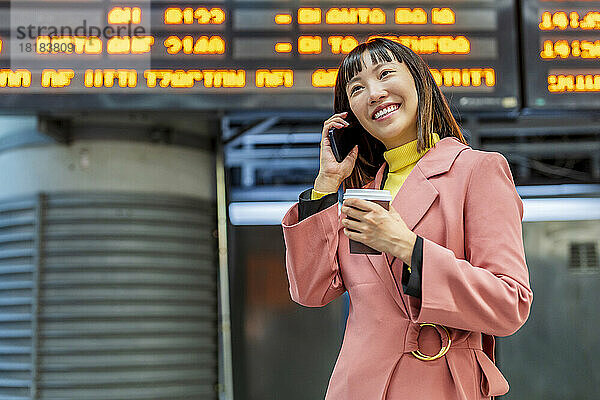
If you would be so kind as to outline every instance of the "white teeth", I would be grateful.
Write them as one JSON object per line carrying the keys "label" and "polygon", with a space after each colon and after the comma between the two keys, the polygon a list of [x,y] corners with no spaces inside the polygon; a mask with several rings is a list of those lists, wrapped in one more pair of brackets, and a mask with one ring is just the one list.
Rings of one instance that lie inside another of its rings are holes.
{"label": "white teeth", "polygon": [[391,105],[383,109],[378,111],[374,116],[374,119],[378,119],[385,115],[386,115],[391,112],[394,111],[400,107],[396,104],[392,105]]}

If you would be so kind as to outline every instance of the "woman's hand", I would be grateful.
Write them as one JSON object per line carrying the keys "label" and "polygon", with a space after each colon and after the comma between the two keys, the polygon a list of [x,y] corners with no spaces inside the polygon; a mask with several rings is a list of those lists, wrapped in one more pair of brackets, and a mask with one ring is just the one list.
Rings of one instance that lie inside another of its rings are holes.
{"label": "woman's hand", "polygon": [[349,238],[369,246],[375,249],[395,256],[410,266],[412,253],[417,235],[410,230],[395,209],[391,205],[389,211],[376,203],[361,199],[351,198],[344,200],[341,210],[346,216],[355,220],[345,218],[341,220],[344,227],[344,234]]}
{"label": "woman's hand", "polygon": [[340,184],[351,174],[358,154],[358,146],[355,146],[341,163],[338,163],[334,156],[328,136],[329,129],[334,128],[339,129],[347,127],[349,124],[343,119],[347,116],[347,112],[335,114],[325,121],[322,130],[322,137],[320,145],[320,167],[318,176],[315,182],[315,190],[323,192],[336,192]]}

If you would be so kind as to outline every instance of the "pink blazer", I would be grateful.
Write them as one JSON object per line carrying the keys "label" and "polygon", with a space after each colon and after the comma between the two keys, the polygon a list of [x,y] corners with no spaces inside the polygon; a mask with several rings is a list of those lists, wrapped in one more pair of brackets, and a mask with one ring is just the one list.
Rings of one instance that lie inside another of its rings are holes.
{"label": "pink blazer", "polygon": [[[393,280],[392,267],[398,280],[402,262],[396,259],[389,265],[384,255],[358,255],[349,253],[349,239],[344,235],[337,203],[298,223],[298,204],[293,205],[283,218],[282,225],[286,248],[286,264],[291,298],[302,306],[322,307],[348,290],[350,307],[343,343],[327,389],[326,400],[428,400],[485,399],[508,392],[508,383],[494,364],[494,336],[508,336],[517,331],[528,317],[532,300],[522,238],[522,202],[516,191],[507,161],[501,154],[474,150],[450,136],[441,140],[419,160],[391,204],[413,232],[423,237],[422,299],[404,295],[400,281]],[[447,328],[452,342],[449,351],[442,357],[432,361],[420,361],[411,352],[418,349],[426,355],[436,354],[448,341],[442,325]],[[372,182],[364,187],[379,188],[385,167],[384,163]],[[420,323],[436,323],[438,327],[420,327]]]}

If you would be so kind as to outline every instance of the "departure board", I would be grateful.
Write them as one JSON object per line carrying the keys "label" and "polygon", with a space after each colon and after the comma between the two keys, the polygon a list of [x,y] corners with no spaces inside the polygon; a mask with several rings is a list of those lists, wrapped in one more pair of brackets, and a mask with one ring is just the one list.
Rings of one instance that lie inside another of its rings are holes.
{"label": "departure board", "polygon": [[514,0],[410,1],[328,1],[324,0],[262,1],[241,0],[135,1],[96,0],[74,1],[14,1],[0,3],[0,106],[45,109],[127,108],[152,109],[184,108],[193,109],[314,108],[331,109],[334,85],[340,60],[360,42],[374,36],[383,36],[407,45],[426,60],[437,83],[443,90],[454,109],[508,111],[520,108]]}
{"label": "departure board", "polygon": [[524,43],[526,76],[524,77],[526,90],[527,107],[556,109],[561,108],[598,108],[600,104],[600,1],[553,1],[525,0],[524,5]]}

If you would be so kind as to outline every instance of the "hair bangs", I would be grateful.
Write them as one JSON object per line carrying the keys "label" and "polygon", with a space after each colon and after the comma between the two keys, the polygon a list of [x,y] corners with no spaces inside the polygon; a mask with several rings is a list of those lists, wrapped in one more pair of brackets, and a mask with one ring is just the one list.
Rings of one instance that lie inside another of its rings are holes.
{"label": "hair bangs", "polygon": [[[364,68],[364,61],[362,56],[365,51],[368,51],[373,64],[378,64],[384,62],[392,62],[392,56],[395,60],[397,56],[380,41],[376,40],[371,40],[355,47],[346,57],[340,67],[339,76],[340,74],[342,80],[341,85],[345,88],[348,82]],[[396,60],[402,63],[402,60]]]}

